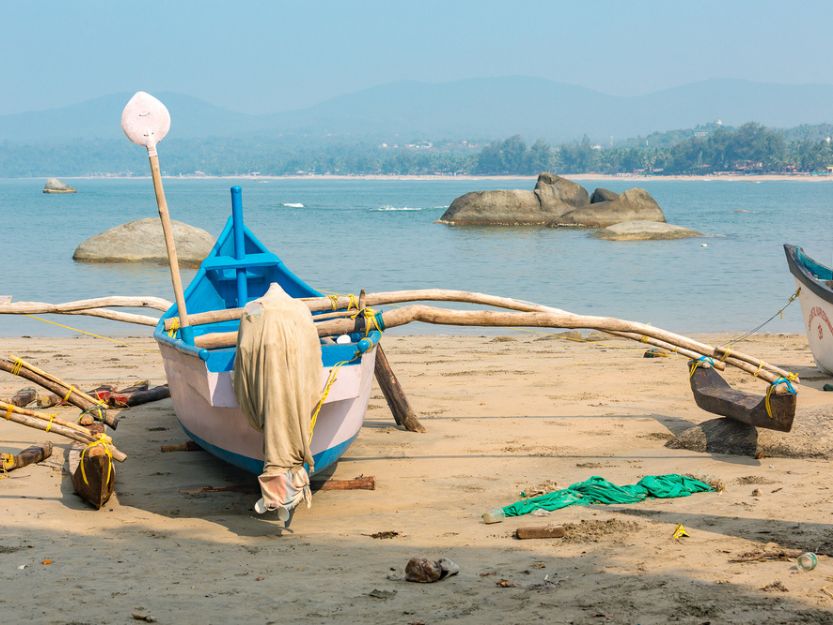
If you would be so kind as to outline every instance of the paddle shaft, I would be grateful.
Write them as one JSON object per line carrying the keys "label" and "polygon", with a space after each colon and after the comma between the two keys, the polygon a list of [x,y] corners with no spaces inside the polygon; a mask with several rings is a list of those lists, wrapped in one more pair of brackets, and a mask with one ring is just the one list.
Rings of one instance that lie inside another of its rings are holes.
{"label": "paddle shaft", "polygon": [[[168,258],[172,284],[179,317],[180,328],[187,328],[189,323],[182,285],[172,225],[170,218],[159,166],[158,155],[155,147],[149,147],[148,152],[153,184],[158,210],[162,225]],[[182,334],[190,334],[189,331]]]}

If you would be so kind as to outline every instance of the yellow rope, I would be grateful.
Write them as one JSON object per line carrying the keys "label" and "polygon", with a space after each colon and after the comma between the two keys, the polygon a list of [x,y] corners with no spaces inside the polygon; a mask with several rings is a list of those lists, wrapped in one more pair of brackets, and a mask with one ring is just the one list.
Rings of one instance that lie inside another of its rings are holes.
{"label": "yellow rope", "polygon": [[767,389],[765,397],[765,405],[767,416],[772,419],[772,411],[770,402],[770,398],[774,385],[770,385]]}
{"label": "yellow rope", "polygon": [[705,364],[714,365],[713,361],[710,357],[705,356],[693,361],[690,370],[690,378],[692,378],[696,371],[701,365]]}
{"label": "yellow rope", "polygon": [[75,390],[74,385],[70,385],[68,390],[64,397],[62,398],[61,402],[62,404],[66,403],[69,399],[73,391]]}
{"label": "yellow rope", "polygon": [[6,412],[5,415],[5,419],[10,420],[12,415],[14,411],[13,406],[12,404],[7,404]]}
{"label": "yellow rope", "polygon": [[171,327],[167,332],[170,338],[175,338],[176,334],[180,327],[180,322],[179,317],[174,317],[171,321]]}
{"label": "yellow rope", "polygon": [[337,363],[333,366],[323,389],[322,394],[312,414],[310,424],[309,440],[311,442],[319,413],[324,403],[327,398],[332,387],[336,380],[338,372],[341,367],[351,362],[355,359],[355,355],[353,359],[341,361]]}
{"label": "yellow rope", "polygon": [[115,339],[90,332],[50,320],[32,314],[28,314],[24,316],[49,324],[51,324],[66,329],[82,334],[109,341],[121,346],[127,347],[128,345]]}
{"label": "yellow rope", "polygon": [[642,335],[640,339],[640,342],[647,343],[649,342],[649,337],[645,335]]}
{"label": "yellow rope", "polygon": [[338,309],[339,295],[337,294],[328,294],[327,297],[330,300],[331,304],[332,310],[335,311]]}
{"label": "yellow rope", "polygon": [[717,348],[722,352],[722,356],[720,357],[720,361],[725,363],[727,358],[731,355],[731,350],[727,349],[729,348],[722,347]]}
{"label": "yellow rope", "polygon": [[98,439],[92,442],[88,443],[86,447],[82,450],[80,462],[82,476],[84,483],[88,485],[89,483],[87,479],[84,465],[84,461],[86,453],[89,449],[99,446],[103,448],[108,459],[108,466],[107,479],[105,484],[109,484],[112,472],[112,452],[108,445],[112,444],[112,439],[107,435],[102,433],[98,435]]}
{"label": "yellow rope", "polygon": [[759,378],[758,377],[762,370],[764,366],[764,362],[760,361],[757,369],[753,374],[754,379],[755,378]]}
{"label": "yellow rope", "polygon": [[57,415],[55,414],[51,414],[49,415],[50,417],[49,422],[45,428],[45,432],[50,432],[53,422]]}
{"label": "yellow rope", "polygon": [[11,373],[16,376],[19,375],[24,363],[20,357],[14,359],[14,366]]}
{"label": "yellow rope", "polygon": [[373,330],[382,331],[376,318],[376,311],[368,306],[360,310],[357,308],[355,313],[349,316],[354,320],[362,313],[365,323],[365,337]]}

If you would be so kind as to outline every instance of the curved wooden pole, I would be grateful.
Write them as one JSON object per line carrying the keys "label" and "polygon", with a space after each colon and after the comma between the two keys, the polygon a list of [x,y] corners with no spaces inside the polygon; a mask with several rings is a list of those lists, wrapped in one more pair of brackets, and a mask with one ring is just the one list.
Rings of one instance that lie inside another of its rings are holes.
{"label": "curved wooden pole", "polygon": [[[783,376],[766,369],[762,364],[752,364],[740,359],[733,351],[732,356],[727,356],[719,349],[647,324],[608,317],[586,316],[560,312],[510,312],[488,311],[463,311],[418,305],[386,311],[382,314],[386,329],[417,321],[436,324],[468,326],[539,327],[575,329],[591,329],[612,333],[625,333],[629,338],[645,336],[673,344],[690,351],[715,358],[771,383]],[[348,333],[359,329],[364,320],[347,318],[330,320],[316,324],[319,336],[327,336]],[[216,348],[236,345],[236,332],[204,334],[195,341],[197,347]],[[784,391],[783,385],[779,385],[778,392]],[[764,363],[758,359],[754,359],[754,363]]]}
{"label": "curved wooden pole", "polygon": [[[716,358],[715,368],[722,369],[723,362],[736,366],[738,362],[753,365],[751,373],[769,371],[780,377],[790,377],[790,372],[743,352],[713,346],[672,332],[662,331],[663,339],[647,332],[600,329],[600,331],[675,351],[688,358],[697,358],[703,355]],[[370,306],[418,301],[452,301],[485,305],[523,312],[544,312],[582,317],[560,309],[517,299],[467,291],[439,289],[422,289],[371,293],[366,295],[366,304]],[[238,319],[242,314],[242,309],[227,309],[191,315],[191,323],[195,325]],[[339,296],[333,299],[327,298],[302,298],[313,312],[344,308],[350,305],[350,297]],[[174,321],[170,319],[165,321],[167,329]],[[645,328],[653,327],[646,324],[638,324]],[[747,372],[748,368],[739,367]],[[591,326],[577,326],[587,328]]]}
{"label": "curved wooden pole", "polygon": [[146,307],[166,311],[171,307],[172,303],[166,299],[150,296],[108,296],[104,297],[79,300],[56,304],[40,302],[22,301],[12,303],[0,304],[0,314],[32,314],[65,313],[87,309],[110,307],[142,308]]}

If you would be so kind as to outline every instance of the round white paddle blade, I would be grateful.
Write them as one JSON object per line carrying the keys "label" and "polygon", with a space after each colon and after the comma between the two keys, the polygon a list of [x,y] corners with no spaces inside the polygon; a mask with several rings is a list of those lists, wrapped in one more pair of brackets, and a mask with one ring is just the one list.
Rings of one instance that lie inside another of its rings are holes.
{"label": "round white paddle blade", "polygon": [[171,122],[170,113],[162,102],[146,92],[140,91],[133,95],[122,112],[121,125],[127,137],[133,142],[151,149],[165,137],[170,128]]}

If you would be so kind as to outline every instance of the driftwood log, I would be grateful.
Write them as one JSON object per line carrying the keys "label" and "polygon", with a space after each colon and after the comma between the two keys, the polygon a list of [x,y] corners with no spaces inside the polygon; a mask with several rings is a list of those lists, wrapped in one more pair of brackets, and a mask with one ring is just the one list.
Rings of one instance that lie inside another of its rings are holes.
{"label": "driftwood log", "polygon": [[50,457],[53,450],[53,444],[48,441],[40,445],[34,445],[27,448],[16,454],[0,454],[0,465],[2,465],[2,472],[9,472],[26,466],[32,464],[40,462]]}
{"label": "driftwood log", "polygon": [[541,526],[539,527],[520,527],[516,529],[514,534],[515,538],[523,540],[526,539],[558,539],[562,538],[566,535],[566,531],[564,527],[554,526]]}
{"label": "driftwood log", "polygon": [[160,452],[165,453],[187,451],[202,451],[202,448],[198,444],[191,440],[190,440],[176,444],[160,445]]}

